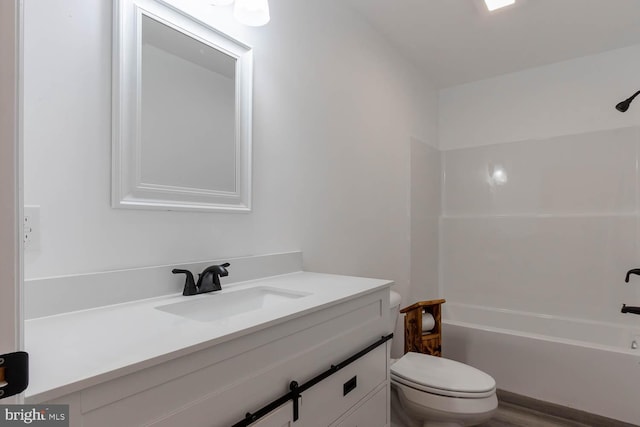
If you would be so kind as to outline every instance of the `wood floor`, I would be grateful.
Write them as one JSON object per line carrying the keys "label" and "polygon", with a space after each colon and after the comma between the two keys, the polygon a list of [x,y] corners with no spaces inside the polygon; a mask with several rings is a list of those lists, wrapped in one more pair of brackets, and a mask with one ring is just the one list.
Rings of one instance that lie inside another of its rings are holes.
{"label": "wood floor", "polygon": [[[477,427],[640,427],[640,425],[632,424],[608,418],[555,404],[534,399],[498,389],[497,393],[499,404],[498,409],[490,421]],[[392,420],[391,427],[399,427],[393,420],[394,413],[392,408]],[[403,416],[396,413],[396,417]],[[397,401],[394,406],[399,406]],[[410,422],[405,420],[405,424]]]}
{"label": "wood floor", "polygon": [[482,427],[596,427],[590,425],[559,418],[508,403],[500,402],[498,411],[488,423],[482,424]]}
{"label": "wood floor", "polygon": [[497,390],[499,404],[498,411],[491,420],[481,427],[599,427],[640,427],[635,424],[631,424],[548,402],[538,400],[502,390]]}

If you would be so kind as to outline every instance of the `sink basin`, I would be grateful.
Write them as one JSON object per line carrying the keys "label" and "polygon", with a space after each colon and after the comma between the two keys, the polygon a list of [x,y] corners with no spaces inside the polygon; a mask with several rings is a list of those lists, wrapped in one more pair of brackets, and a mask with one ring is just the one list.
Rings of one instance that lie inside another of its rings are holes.
{"label": "sink basin", "polygon": [[260,286],[258,287],[224,293],[214,292],[192,297],[188,300],[156,307],[156,309],[162,311],[186,318],[204,322],[209,322],[261,309],[275,307],[309,295],[309,293]]}

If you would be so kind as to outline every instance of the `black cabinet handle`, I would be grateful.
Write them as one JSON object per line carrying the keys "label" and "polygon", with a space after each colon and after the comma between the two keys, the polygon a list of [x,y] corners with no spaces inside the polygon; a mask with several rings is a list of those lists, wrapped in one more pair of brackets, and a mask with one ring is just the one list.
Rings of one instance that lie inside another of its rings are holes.
{"label": "black cabinet handle", "polygon": [[343,396],[345,396],[352,391],[357,387],[357,376],[352,377],[350,380],[343,384]]}

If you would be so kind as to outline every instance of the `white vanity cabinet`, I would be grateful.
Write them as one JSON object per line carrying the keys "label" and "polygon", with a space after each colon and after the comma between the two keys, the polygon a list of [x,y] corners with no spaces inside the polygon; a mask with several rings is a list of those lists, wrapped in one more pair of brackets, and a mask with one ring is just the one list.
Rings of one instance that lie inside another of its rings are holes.
{"label": "white vanity cabinet", "polygon": [[251,427],[289,427],[294,424],[293,417],[293,404],[289,402],[275,410],[265,417],[257,421],[253,424],[251,424]]}
{"label": "white vanity cabinet", "polygon": [[[328,426],[335,422],[340,415],[348,413],[362,402],[374,396],[381,389],[386,390],[388,385],[388,377],[386,368],[388,357],[386,345],[382,345],[310,389],[303,394],[300,409],[300,418],[304,426]],[[386,413],[379,410],[375,414],[378,419],[377,423],[369,424],[370,427],[386,425]],[[345,395],[345,388],[350,384],[354,388]]]}
{"label": "white vanity cabinet", "polygon": [[[184,355],[174,355],[142,369],[134,365],[127,367],[128,373],[110,377],[110,373],[103,375],[92,385],[44,402],[70,404],[71,427],[153,426],[160,427],[229,427],[242,420],[247,412],[254,412],[289,392],[289,385],[293,380],[301,385],[373,344],[388,334],[388,283],[353,297],[307,311],[299,316],[288,316],[262,329],[195,351],[185,348]],[[299,420],[293,421],[293,402],[289,401],[251,425],[263,427],[301,427],[350,426],[383,427],[389,425],[389,351],[391,342],[387,341],[303,392],[299,401]],[[43,399],[26,399],[30,403],[43,403]]]}
{"label": "white vanity cabinet", "polygon": [[[381,389],[368,399],[364,400],[342,419],[330,426],[333,427],[356,427],[379,426],[383,425],[380,416],[379,408],[384,407],[389,404],[389,387],[381,387]],[[386,425],[388,425],[388,420],[386,420]]]}

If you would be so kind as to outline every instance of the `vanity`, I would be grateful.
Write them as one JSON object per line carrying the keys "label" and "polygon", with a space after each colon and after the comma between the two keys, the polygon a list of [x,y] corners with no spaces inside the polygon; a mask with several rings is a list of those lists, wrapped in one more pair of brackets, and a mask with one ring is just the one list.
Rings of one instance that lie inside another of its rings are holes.
{"label": "vanity", "polygon": [[[30,354],[30,383],[25,395],[27,404],[68,404],[71,427],[153,426],[224,427],[245,425],[268,427],[299,426],[389,426],[389,415],[389,281],[303,272],[300,252],[231,260],[231,270],[220,291],[190,296],[181,295],[181,278],[172,274],[172,267],[197,272],[227,259],[179,266],[158,266],[25,281],[25,348]],[[158,0],[117,0],[113,1],[112,207],[118,209],[189,212],[251,214],[252,81],[253,48],[184,13],[170,2]]]}
{"label": "vanity", "polygon": [[26,403],[69,404],[71,426],[232,426],[244,420],[247,413],[253,413],[289,392],[293,381],[301,385],[346,360],[353,359],[350,363],[303,391],[298,399],[287,400],[254,422],[243,424],[254,426],[389,426],[389,354],[388,327],[389,281],[299,271],[224,286],[222,291],[187,297],[175,294],[32,319],[26,322],[26,347],[31,356],[31,383],[26,393]]}

